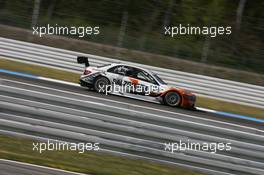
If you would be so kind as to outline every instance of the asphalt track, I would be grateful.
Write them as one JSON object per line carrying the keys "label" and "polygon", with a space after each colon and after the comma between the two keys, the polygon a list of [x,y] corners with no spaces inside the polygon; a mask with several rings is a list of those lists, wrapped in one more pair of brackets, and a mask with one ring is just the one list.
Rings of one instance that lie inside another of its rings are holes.
{"label": "asphalt track", "polygon": [[66,171],[58,169],[51,168],[47,167],[41,166],[25,163],[14,161],[0,159],[0,174],[3,175],[86,175],[84,174]]}
{"label": "asphalt track", "polygon": [[[83,132],[86,129],[97,134],[106,133],[101,137],[108,137],[108,134],[112,136],[116,135],[115,139],[111,139],[109,143],[126,137],[134,139],[139,144],[148,145],[155,142],[162,142],[167,139],[153,137],[145,134],[148,132],[140,132],[143,125],[151,125],[157,129],[160,127],[173,129],[177,129],[179,132],[184,130],[195,135],[197,133],[210,136],[212,140],[214,137],[233,140],[236,145],[231,153],[219,153],[218,158],[229,160],[230,157],[236,161],[243,160],[243,165],[249,161],[262,172],[258,167],[262,167],[264,154],[259,151],[263,148],[263,141],[255,139],[258,137],[262,139],[264,128],[260,123],[250,122],[245,120],[230,118],[214,114],[198,111],[193,111],[177,108],[173,108],[157,104],[110,95],[108,96],[90,91],[84,88],[56,83],[4,74],[0,73],[0,84],[7,87],[11,87],[26,90],[30,93],[37,91],[44,94],[48,94],[59,97],[65,97],[62,103],[67,105],[67,99],[74,99],[85,102],[85,101],[94,103],[107,105],[122,109],[130,109],[136,112],[137,111],[154,114],[160,119],[158,120],[149,120],[142,118],[133,118],[133,115],[120,115],[114,112],[107,112],[103,110],[90,110],[89,112],[93,112],[105,117],[112,116],[117,120],[122,121],[128,121],[132,123],[124,123],[119,126],[121,129],[122,125],[132,129],[126,132],[116,129],[105,128],[99,125],[95,126],[89,123],[73,122],[56,118],[43,120],[43,116],[37,114],[33,117],[26,115],[20,111],[20,113],[15,113],[3,108],[0,112],[2,112],[2,121],[8,120],[10,117],[22,122],[37,122],[42,120],[43,127],[46,121],[51,125],[58,123],[58,126],[62,126],[73,127],[70,129],[75,129],[74,127],[82,128]],[[182,120],[186,124],[189,122],[200,126],[204,125],[205,127],[201,129],[193,128],[186,125],[182,126],[177,123],[169,123],[173,119]],[[65,108],[71,108],[75,110],[75,115],[79,110],[81,115],[85,115],[87,112],[82,112],[87,109],[80,105],[73,106],[64,106]],[[34,100],[56,106],[59,104],[51,100],[39,98],[35,97],[27,100]],[[128,154],[137,154],[137,156],[147,156],[158,159],[160,156],[141,153],[135,151],[125,152]],[[200,166],[199,163],[175,160],[175,164],[187,164],[193,166]],[[246,149],[238,144],[253,144],[255,150]],[[222,171],[222,168],[212,166],[205,164],[202,168],[212,168],[216,171]],[[29,98],[25,95],[19,94],[13,97],[18,99]],[[226,173],[243,174],[235,171],[226,170]],[[111,147],[112,150],[119,151],[124,151],[120,148]],[[7,91],[3,91],[1,95],[6,96],[10,95]],[[137,123],[141,124],[135,128],[128,127]],[[171,161],[174,159],[165,157],[164,158],[165,161]],[[104,123],[108,120],[100,118]],[[224,129],[227,135],[221,133]],[[14,131],[19,132],[19,129],[14,129]],[[106,123],[114,126],[114,123]],[[91,118],[88,122],[93,122]],[[48,137],[52,139],[52,134]],[[206,162],[210,164],[210,159]],[[236,162],[231,166],[236,166]],[[241,133],[242,135],[232,133]],[[189,156],[187,152],[185,156]],[[128,142],[132,142],[130,139]],[[220,163],[226,163],[222,161]],[[104,148],[109,148],[109,146]]]}
{"label": "asphalt track", "polygon": [[[0,74],[0,78],[16,81],[20,81],[26,83],[43,87],[47,87],[59,90],[73,92],[81,95],[85,95],[85,98],[78,97],[78,98],[90,101],[89,100],[101,103],[111,103],[118,102],[140,106],[148,108],[151,113],[159,115],[164,115],[163,112],[170,112],[172,117],[175,112],[175,114],[179,113],[194,116],[196,117],[191,120],[195,122],[197,117],[198,121],[200,118],[231,123],[246,126],[252,127],[264,130],[263,128],[263,124],[255,122],[242,119],[232,118],[212,113],[201,111],[187,110],[189,109],[174,108],[154,103],[123,97],[113,95],[109,95],[99,94],[93,91],[91,91],[81,87],[76,87],[67,85],[63,85],[59,83],[40,80],[30,78],[22,77],[1,73]],[[18,86],[21,87],[28,88],[27,85]],[[58,93],[58,95],[65,95],[63,92],[62,93]],[[44,90],[42,91],[47,92],[48,90]],[[90,98],[89,96],[94,97],[96,98]],[[76,97],[76,95],[72,95],[72,96]],[[105,101],[109,99],[111,101]],[[120,103],[116,104],[120,106]],[[38,89],[38,87],[35,88]]]}

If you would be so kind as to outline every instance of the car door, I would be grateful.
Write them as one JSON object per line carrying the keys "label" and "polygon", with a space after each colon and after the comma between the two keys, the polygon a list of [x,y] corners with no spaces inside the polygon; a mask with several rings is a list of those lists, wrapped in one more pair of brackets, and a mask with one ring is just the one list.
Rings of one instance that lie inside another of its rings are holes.
{"label": "car door", "polygon": [[147,72],[143,70],[138,68],[132,67],[127,66],[127,70],[126,74],[123,78],[123,81],[124,83],[132,86],[132,88],[128,86],[127,85],[126,90],[127,92],[139,95],[149,95],[153,92],[151,92],[153,86],[157,86],[157,83],[153,77]]}
{"label": "car door", "polygon": [[126,71],[124,65],[116,65],[118,66],[114,66],[108,69],[106,73],[107,73],[107,77],[108,77],[112,85],[113,92],[117,92],[118,91],[122,92],[124,91],[123,88],[123,80],[126,73]]}

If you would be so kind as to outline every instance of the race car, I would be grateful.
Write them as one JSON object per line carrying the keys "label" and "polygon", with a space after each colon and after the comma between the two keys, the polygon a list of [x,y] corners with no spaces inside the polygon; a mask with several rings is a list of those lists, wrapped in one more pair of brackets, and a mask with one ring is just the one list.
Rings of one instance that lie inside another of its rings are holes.
{"label": "race car", "polygon": [[88,58],[82,56],[78,56],[76,61],[80,64],[85,64],[85,68],[83,73],[80,77],[80,85],[83,87],[87,87],[94,90],[99,93],[111,94],[150,101],[159,103],[174,107],[192,108],[193,110],[195,107],[196,97],[193,93],[188,90],[183,89],[175,87],[169,85],[165,82],[156,74],[146,69],[135,66],[124,64],[115,63],[98,66],[90,66]]}

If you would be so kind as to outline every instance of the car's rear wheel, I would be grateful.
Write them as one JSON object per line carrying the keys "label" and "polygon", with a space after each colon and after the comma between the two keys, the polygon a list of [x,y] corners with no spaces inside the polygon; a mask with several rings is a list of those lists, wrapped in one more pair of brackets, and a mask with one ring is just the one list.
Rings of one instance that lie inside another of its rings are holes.
{"label": "car's rear wheel", "polygon": [[175,107],[180,105],[181,99],[180,95],[176,92],[168,92],[164,97],[164,101],[166,105],[172,106]]}
{"label": "car's rear wheel", "polygon": [[96,79],[94,83],[94,88],[96,92],[101,93],[105,93],[108,88],[109,88],[110,82],[106,77],[103,77],[101,76],[97,78]]}

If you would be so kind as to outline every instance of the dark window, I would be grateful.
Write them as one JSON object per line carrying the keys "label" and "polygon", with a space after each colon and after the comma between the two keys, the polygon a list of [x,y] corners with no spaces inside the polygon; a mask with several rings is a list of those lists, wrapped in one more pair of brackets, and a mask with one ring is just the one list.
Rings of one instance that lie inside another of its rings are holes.
{"label": "dark window", "polygon": [[136,78],[140,80],[148,82],[153,84],[157,84],[157,83],[153,77],[152,76],[152,75],[143,70],[139,70],[136,74]]}
{"label": "dark window", "polygon": [[126,73],[126,68],[122,65],[117,65],[119,66],[115,66],[108,69],[107,72],[115,73],[116,74],[125,75]]}
{"label": "dark window", "polygon": [[125,76],[131,77],[135,78],[136,69],[132,67],[128,66],[124,66],[126,70],[126,72]]}

